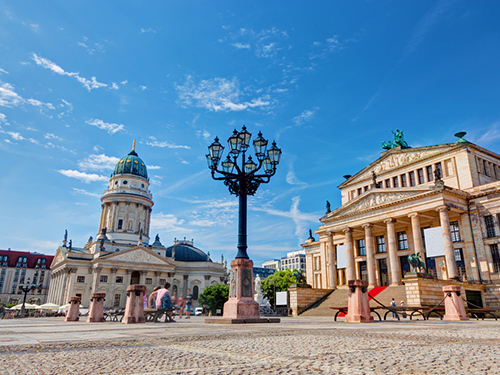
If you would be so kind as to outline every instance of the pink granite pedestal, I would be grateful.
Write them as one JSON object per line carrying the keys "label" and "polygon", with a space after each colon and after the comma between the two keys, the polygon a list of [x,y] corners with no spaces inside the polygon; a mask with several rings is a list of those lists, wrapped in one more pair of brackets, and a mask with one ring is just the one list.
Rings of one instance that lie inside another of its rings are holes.
{"label": "pink granite pedestal", "polygon": [[144,294],[146,293],[147,287],[144,285],[135,284],[127,286],[127,299],[124,316],[122,322],[126,324],[143,323],[145,322],[144,311]]}
{"label": "pink granite pedestal", "polygon": [[79,310],[81,301],[81,297],[71,297],[70,300],[70,305],[68,310],[66,314],[65,321],[79,321],[79,315],[80,311]]}
{"label": "pink granite pedestal", "polygon": [[104,304],[106,293],[92,293],[91,299],[91,303],[89,311],[89,315],[86,322],[105,322],[104,315]]}
{"label": "pink granite pedestal", "polygon": [[253,263],[250,259],[238,258],[231,262],[231,271],[230,284],[229,299],[224,305],[223,318],[209,318],[205,319],[205,323],[237,324],[246,323],[280,323],[280,318],[261,318],[260,313],[259,304],[254,299]]}
{"label": "pink granite pedestal", "polygon": [[348,299],[348,313],[345,318],[345,322],[354,323],[370,323],[374,322],[374,318],[370,315],[370,311],[368,293],[367,286],[368,288],[368,281],[360,280],[349,280],[348,283],[349,290]]}
{"label": "pink granite pedestal", "polygon": [[470,320],[466,313],[464,304],[463,300],[461,296],[461,287],[457,285],[449,285],[442,288],[444,295],[448,298],[445,298],[445,314],[442,320],[451,321],[455,321]]}

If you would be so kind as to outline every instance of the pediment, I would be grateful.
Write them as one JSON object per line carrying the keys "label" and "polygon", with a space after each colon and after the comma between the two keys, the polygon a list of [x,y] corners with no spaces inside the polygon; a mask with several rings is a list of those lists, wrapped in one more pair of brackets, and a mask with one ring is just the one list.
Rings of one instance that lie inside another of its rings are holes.
{"label": "pediment", "polygon": [[61,251],[61,248],[58,248],[51,264],[50,267],[51,268],[65,260],[65,258]]}
{"label": "pediment", "polygon": [[363,181],[371,180],[373,171],[378,177],[405,167],[422,160],[424,160],[449,152],[455,145],[446,145],[432,146],[412,149],[392,150],[384,153],[381,157],[345,182],[338,187],[342,188],[349,185],[353,185]]}
{"label": "pediment", "polygon": [[160,265],[175,265],[172,260],[161,256],[149,249],[140,246],[130,249],[121,251],[107,255],[100,259],[108,261],[113,261],[128,262],[136,264],[138,263],[142,263]]}
{"label": "pediment", "polygon": [[323,221],[329,221],[337,217],[363,211],[374,208],[378,206],[395,203],[404,199],[418,195],[430,191],[427,189],[415,189],[403,191],[401,189],[398,191],[390,191],[379,189],[371,190],[364,195],[333,211],[325,216]]}

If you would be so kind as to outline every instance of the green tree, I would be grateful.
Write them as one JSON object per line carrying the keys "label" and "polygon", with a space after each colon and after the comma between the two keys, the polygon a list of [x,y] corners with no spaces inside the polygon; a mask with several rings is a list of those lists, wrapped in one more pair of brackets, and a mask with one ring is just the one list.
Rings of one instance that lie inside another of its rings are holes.
{"label": "green tree", "polygon": [[210,286],[204,289],[202,293],[199,296],[198,301],[201,306],[204,305],[208,307],[212,312],[212,314],[215,314],[217,309],[223,310],[224,303],[228,300],[229,296],[229,286],[224,284],[218,284],[216,285]]}
{"label": "green tree", "polygon": [[261,288],[265,297],[273,307],[275,302],[275,292],[287,291],[289,286],[297,283],[296,278],[293,273],[291,269],[287,269],[282,271],[278,271],[268,277],[261,282]]}

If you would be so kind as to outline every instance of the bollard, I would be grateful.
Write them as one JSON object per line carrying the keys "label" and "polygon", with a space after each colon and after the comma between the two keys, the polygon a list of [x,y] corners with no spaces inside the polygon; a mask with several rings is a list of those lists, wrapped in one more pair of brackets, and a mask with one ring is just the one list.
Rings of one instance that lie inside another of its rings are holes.
{"label": "bollard", "polygon": [[71,297],[70,300],[70,305],[68,311],[67,310],[65,321],[79,321],[79,310],[81,299],[81,297]]}
{"label": "bollard", "polygon": [[132,284],[127,287],[127,299],[124,316],[122,322],[126,324],[141,323],[145,323],[144,310],[144,304],[143,299],[147,289],[145,285]]}
{"label": "bollard", "polygon": [[357,279],[355,280],[349,280],[348,283],[349,290],[348,301],[348,313],[345,318],[345,322],[354,323],[369,323],[374,322],[374,318],[370,315],[370,311],[368,293],[367,289],[368,285],[367,281]]}
{"label": "bollard", "polygon": [[106,293],[92,293],[90,309],[89,310],[89,315],[86,322],[101,322],[105,321],[104,316],[104,304]]}
{"label": "bollard", "polygon": [[466,313],[463,301],[461,297],[461,287],[454,285],[449,285],[442,288],[444,295],[448,298],[445,298],[445,314],[443,319],[447,321],[453,321],[470,320]]}

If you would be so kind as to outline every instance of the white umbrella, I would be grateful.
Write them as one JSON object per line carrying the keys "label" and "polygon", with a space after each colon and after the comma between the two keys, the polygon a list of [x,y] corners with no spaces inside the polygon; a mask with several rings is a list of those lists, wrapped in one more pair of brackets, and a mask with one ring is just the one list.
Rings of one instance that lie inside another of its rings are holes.
{"label": "white umbrella", "polygon": [[46,303],[44,304],[39,306],[39,308],[49,310],[55,310],[59,309],[59,305],[51,303]]}
{"label": "white umbrella", "polygon": [[[35,309],[39,306],[33,304],[25,303],[25,309],[27,310],[31,309]],[[20,310],[22,308],[22,304],[19,304],[14,306],[10,309],[15,310]]]}
{"label": "white umbrella", "polygon": [[57,308],[59,309],[69,309],[70,305],[71,304],[64,304],[66,305],[62,305]]}

